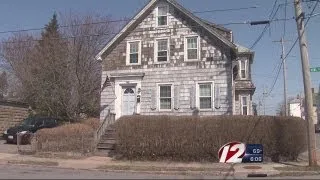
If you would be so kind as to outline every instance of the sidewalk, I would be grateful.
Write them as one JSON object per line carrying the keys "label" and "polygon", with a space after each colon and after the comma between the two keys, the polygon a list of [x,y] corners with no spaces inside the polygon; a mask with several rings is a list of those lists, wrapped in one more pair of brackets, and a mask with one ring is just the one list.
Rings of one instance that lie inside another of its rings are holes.
{"label": "sidewalk", "polygon": [[236,164],[232,169],[230,164],[212,163],[187,163],[169,162],[165,162],[125,161],[118,161],[108,157],[93,156],[82,159],[72,159],[50,158],[41,158],[27,155],[0,153],[0,164],[16,164],[35,165],[48,166],[62,168],[66,168],[88,170],[113,171],[122,172],[135,172],[154,173],[177,174],[199,174],[222,175],[227,175],[246,176],[252,173],[263,173],[269,175],[267,176],[273,175],[280,174],[280,171],[274,169],[274,167],[283,167],[286,165],[277,164],[273,163],[253,164]]}

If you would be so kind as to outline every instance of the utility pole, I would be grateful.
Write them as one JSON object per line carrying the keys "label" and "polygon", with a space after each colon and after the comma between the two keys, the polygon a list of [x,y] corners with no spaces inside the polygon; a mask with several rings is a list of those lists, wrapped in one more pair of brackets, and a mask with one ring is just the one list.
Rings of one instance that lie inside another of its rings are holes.
{"label": "utility pole", "polygon": [[265,115],[265,99],[267,94],[265,84],[263,87],[263,115]]}
{"label": "utility pole", "polygon": [[283,115],[288,116],[288,110],[287,93],[287,85],[286,78],[287,80],[286,75],[286,62],[285,53],[284,46],[284,42],[288,42],[286,41],[285,41],[283,37],[282,37],[280,41],[272,41],[275,42],[280,42],[282,47],[282,53],[281,58],[283,66],[283,72],[284,88],[284,104],[285,114]]}
{"label": "utility pole", "polygon": [[310,68],[308,56],[307,42],[306,37],[306,33],[304,27],[304,14],[302,10],[301,0],[294,0],[295,13],[297,26],[297,29],[299,37],[299,42],[301,58],[302,66],[302,71],[304,84],[305,102],[305,116],[308,123],[307,129],[308,131],[308,148],[309,166],[317,166],[316,148],[315,133],[315,128],[314,126],[312,113],[313,103],[311,87]]}

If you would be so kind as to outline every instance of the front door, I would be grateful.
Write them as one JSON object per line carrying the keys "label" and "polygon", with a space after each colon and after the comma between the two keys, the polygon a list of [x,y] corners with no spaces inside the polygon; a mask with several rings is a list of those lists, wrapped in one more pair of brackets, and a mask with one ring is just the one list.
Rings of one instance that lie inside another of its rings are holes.
{"label": "front door", "polygon": [[123,87],[122,110],[122,115],[133,115],[135,111],[136,106],[135,88],[133,87]]}

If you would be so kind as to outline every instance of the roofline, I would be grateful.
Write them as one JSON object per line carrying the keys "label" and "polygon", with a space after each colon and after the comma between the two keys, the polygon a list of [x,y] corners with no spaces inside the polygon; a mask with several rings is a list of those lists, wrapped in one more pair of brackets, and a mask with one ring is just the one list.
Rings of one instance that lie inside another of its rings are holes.
{"label": "roofline", "polygon": [[148,9],[157,1],[159,0],[152,0],[147,4],[139,11],[138,12],[131,21],[124,26],[121,31],[117,33],[117,35],[113,37],[111,41],[97,54],[95,58],[96,58],[96,59],[101,61],[102,59],[101,57],[104,52],[121,36],[132,24],[134,24],[138,17],[139,17]]}
{"label": "roofline", "polygon": [[225,37],[223,36],[219,33],[215,31],[210,27],[202,21],[201,20],[201,19],[193,14],[188,10],[182,6],[174,0],[167,0],[170,4],[174,6],[182,12],[184,12],[190,18],[195,21],[202,26],[208,31],[215,36],[224,43],[231,48],[235,50],[236,49],[236,45],[234,44]]}
{"label": "roofline", "polygon": [[232,30],[231,30],[220,25],[216,24],[204,19],[200,18],[198,19],[202,19],[200,20],[207,24],[214,27],[215,28],[219,29],[225,32],[232,33]]}
{"label": "roofline", "polygon": [[[198,17],[191,13],[190,11],[186,9],[174,0],[165,0],[173,6],[178,9],[194,21],[199,24],[210,33],[216,37],[225,44],[235,51],[236,51],[236,45],[234,44],[226,38],[219,33],[215,31],[205,23]],[[100,61],[102,60],[102,56],[106,50],[112,46],[117,40],[119,38],[123,35],[123,33],[127,31],[137,20],[140,17],[159,0],[152,0],[141,9],[134,17],[129,23],[127,23],[117,35],[113,37],[111,41],[95,56],[96,59]]]}

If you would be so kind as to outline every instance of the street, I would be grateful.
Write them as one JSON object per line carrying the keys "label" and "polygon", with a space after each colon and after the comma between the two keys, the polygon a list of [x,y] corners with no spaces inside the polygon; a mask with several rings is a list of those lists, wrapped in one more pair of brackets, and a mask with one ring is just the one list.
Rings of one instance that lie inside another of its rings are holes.
{"label": "street", "polygon": [[[222,176],[205,176],[199,175],[195,176],[175,175],[163,175],[159,174],[139,173],[127,173],[107,172],[97,171],[79,170],[65,169],[45,167],[35,166],[11,165],[0,165],[0,179],[244,179],[244,177],[234,177],[230,176],[226,178]],[[319,179],[320,175],[315,176],[293,177],[279,177],[269,178],[271,177],[259,178],[260,179]],[[250,179],[258,179],[256,178],[247,178]]]}
{"label": "street", "polygon": [[79,170],[65,169],[45,167],[35,166],[10,165],[0,165],[0,178],[3,179],[204,179],[220,179],[223,177],[219,177],[205,176],[207,177],[199,176],[193,176],[171,175],[159,175],[143,173],[125,173],[107,172],[97,171]]}
{"label": "street", "polygon": [[[234,177],[230,176],[226,178],[222,176],[202,175],[177,175],[153,174],[149,173],[113,172],[107,172],[92,170],[93,171],[85,170],[81,170],[65,169],[53,167],[46,167],[27,165],[0,164],[0,179],[234,179]],[[11,144],[4,144],[4,141],[1,141],[0,146],[0,151],[6,152],[15,153],[16,149],[16,146]],[[293,177],[275,177],[271,179],[320,179],[320,175],[315,176]],[[320,134],[317,134],[317,147],[320,149]],[[246,174],[242,174],[241,177],[236,175],[235,179],[242,179],[246,177]],[[307,153],[303,153],[300,157],[307,160]],[[318,151],[318,157],[320,157],[320,151]],[[265,178],[260,179],[270,179],[270,177]]]}

